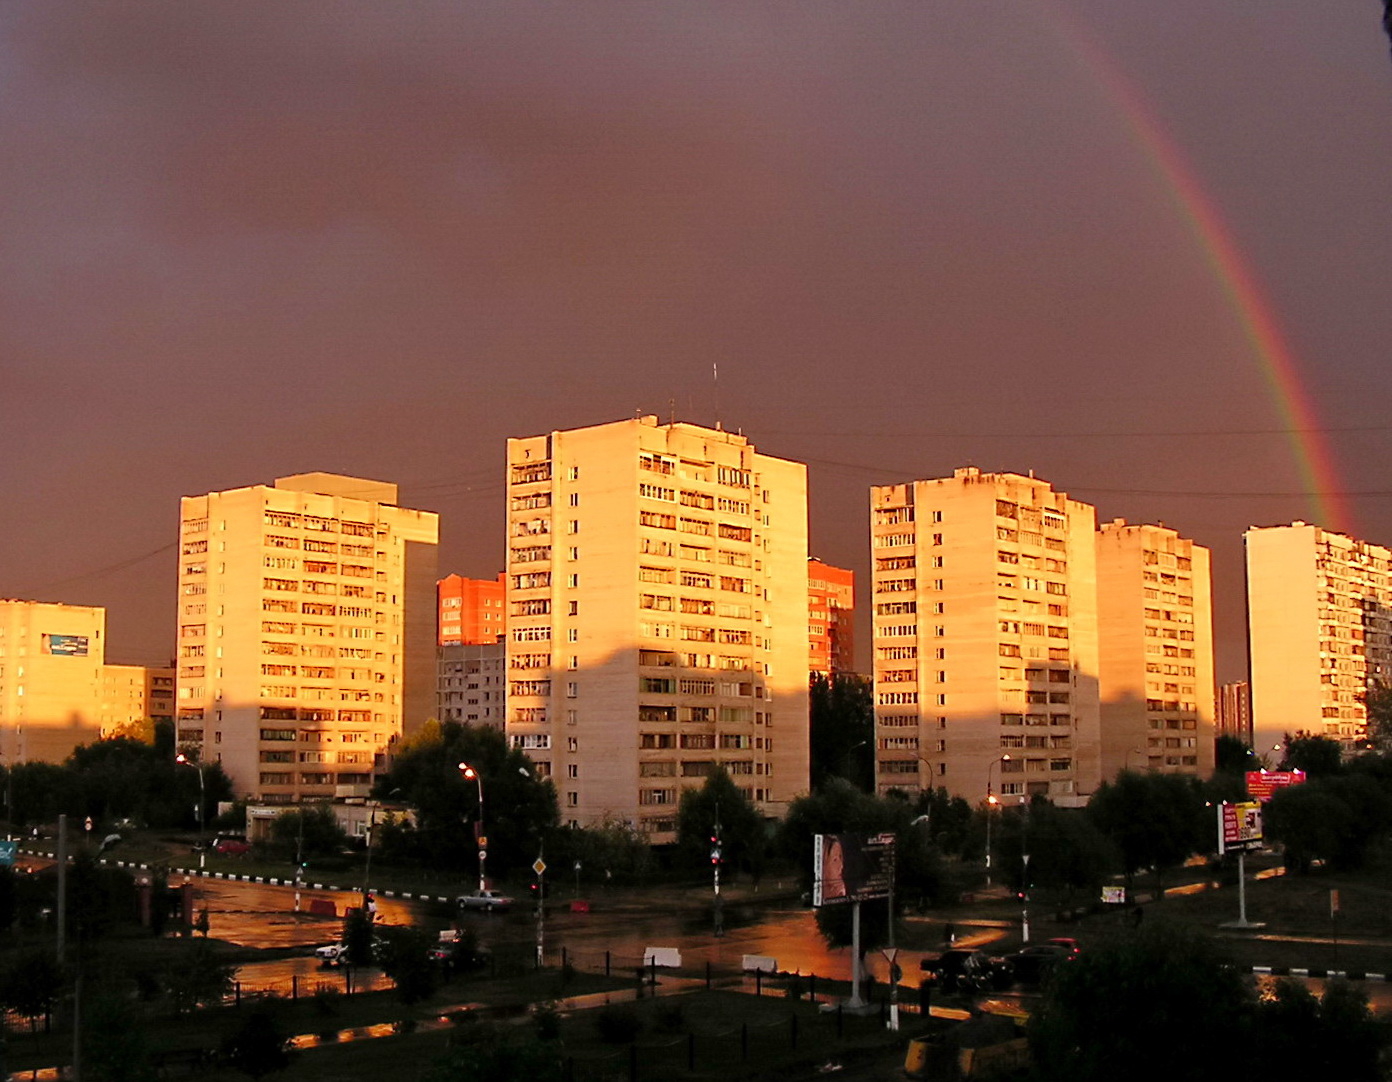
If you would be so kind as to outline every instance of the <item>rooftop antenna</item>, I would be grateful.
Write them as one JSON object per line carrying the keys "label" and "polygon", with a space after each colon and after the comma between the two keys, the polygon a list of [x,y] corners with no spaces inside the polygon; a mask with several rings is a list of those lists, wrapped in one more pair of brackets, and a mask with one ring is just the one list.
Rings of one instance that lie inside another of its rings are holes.
{"label": "rooftop antenna", "polygon": [[713,362],[712,367],[715,422],[715,427],[717,431],[723,431],[720,414],[720,406],[718,376],[718,362]]}

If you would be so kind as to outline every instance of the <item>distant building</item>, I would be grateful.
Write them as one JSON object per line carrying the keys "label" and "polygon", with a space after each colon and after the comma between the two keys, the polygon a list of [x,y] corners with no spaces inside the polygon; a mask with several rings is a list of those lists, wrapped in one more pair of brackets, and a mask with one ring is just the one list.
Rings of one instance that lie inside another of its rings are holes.
{"label": "distant building", "polygon": [[445,646],[440,649],[438,665],[437,715],[439,720],[504,728],[506,712],[506,644],[501,641],[484,644],[464,644]]}
{"label": "distant building", "polygon": [[1101,781],[1095,511],[1036,478],[1007,473],[984,473],[974,467],[956,470],[954,477],[871,488],[871,523],[877,791],[943,787],[975,804],[994,792],[1016,803],[1038,794],[1064,805],[1083,804]]}
{"label": "distant building", "polygon": [[828,675],[834,672],[855,672],[854,637],[854,574],[852,570],[832,566],[815,559],[808,559],[810,671]]}
{"label": "distant building", "polygon": [[779,815],[808,784],[808,630],[806,467],[759,453],[743,435],[646,417],[508,441],[508,739],[530,757],[538,772],[555,778],[563,820],[584,826],[612,819],[630,822],[659,843],[674,839],[679,795],[721,765],[763,815]]}
{"label": "distant building", "polygon": [[209,761],[220,761],[239,794],[270,803],[365,796],[391,742],[429,717],[435,710],[435,603],[437,515],[396,506],[397,490],[394,484],[323,473],[278,478],[274,486],[258,485],[182,499],[179,569],[177,740]]}
{"label": "distant building", "polygon": [[79,745],[100,739],[104,689],[105,609],[35,601],[0,599],[0,757],[7,766],[27,761],[62,762]]}
{"label": "distant building", "polygon": [[1099,636],[1102,773],[1106,779],[1125,769],[1183,773],[1206,777],[1213,772],[1214,739],[1214,682],[1209,551],[1167,527],[1114,520],[1101,526],[1097,536],[1097,581]]}
{"label": "distant building", "polygon": [[1235,737],[1250,747],[1254,747],[1255,743],[1252,721],[1250,685],[1247,681],[1222,684],[1220,690],[1217,713],[1217,735]]}
{"label": "distant building", "polygon": [[1247,563],[1251,714],[1255,729],[1325,735],[1349,746],[1366,736],[1366,712],[1360,698],[1370,684],[1392,680],[1392,550],[1297,521],[1287,526],[1252,528],[1245,535]]}
{"label": "distant building", "polygon": [[124,728],[142,726],[146,721],[174,723],[175,668],[155,667],[135,665],[108,665],[103,666],[103,703],[101,721],[102,736],[109,736]]}
{"label": "distant building", "polygon": [[505,633],[505,577],[501,572],[495,580],[471,579],[452,574],[437,582],[439,647],[471,644],[491,644],[500,640]]}

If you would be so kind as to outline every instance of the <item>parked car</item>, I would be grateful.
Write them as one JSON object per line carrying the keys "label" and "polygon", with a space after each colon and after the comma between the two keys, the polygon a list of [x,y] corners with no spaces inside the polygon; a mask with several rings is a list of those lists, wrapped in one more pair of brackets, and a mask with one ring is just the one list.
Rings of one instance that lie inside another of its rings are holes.
{"label": "parked car", "polygon": [[[330,967],[342,964],[347,961],[347,943],[340,942],[316,948],[314,954],[322,966]],[[383,941],[374,937],[371,948],[372,956],[374,961],[379,960],[382,951]]]}
{"label": "parked car", "polygon": [[458,909],[491,912],[507,912],[514,906],[514,899],[493,890],[482,890],[459,896],[456,900]]}
{"label": "parked car", "polygon": [[251,847],[245,836],[220,836],[213,842],[213,851],[221,855],[237,856],[244,855],[250,851]]}
{"label": "parked car", "polygon": [[1058,965],[1073,957],[1073,953],[1065,946],[1051,942],[1028,945],[1018,952],[1005,957],[1011,966],[1014,978],[1018,982],[1029,985],[1036,985],[1045,981]]}
{"label": "parked car", "polygon": [[979,950],[955,949],[944,952],[935,959],[922,959],[920,969],[933,977],[939,988],[947,992],[979,992],[1008,988],[1012,979],[1010,963],[1004,958],[988,955]]}

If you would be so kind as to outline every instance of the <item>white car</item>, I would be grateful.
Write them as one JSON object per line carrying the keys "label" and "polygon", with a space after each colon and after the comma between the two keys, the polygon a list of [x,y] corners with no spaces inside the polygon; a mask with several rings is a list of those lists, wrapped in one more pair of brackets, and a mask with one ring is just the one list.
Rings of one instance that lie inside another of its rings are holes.
{"label": "white car", "polygon": [[343,943],[336,943],[315,948],[315,956],[323,966],[331,966],[339,964],[346,956],[347,946]]}

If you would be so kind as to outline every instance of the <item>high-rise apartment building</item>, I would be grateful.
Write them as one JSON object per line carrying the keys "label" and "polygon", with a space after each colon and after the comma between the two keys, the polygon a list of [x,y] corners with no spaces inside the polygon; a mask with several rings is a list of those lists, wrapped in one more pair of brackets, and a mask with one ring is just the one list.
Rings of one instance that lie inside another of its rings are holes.
{"label": "high-rise apartment building", "polygon": [[1221,684],[1217,704],[1216,732],[1218,736],[1229,736],[1240,740],[1250,748],[1254,745],[1249,682],[1243,681]]}
{"label": "high-rise apartment building", "polygon": [[1127,523],[1120,519],[1104,524],[1097,535],[1097,584],[1099,634],[1102,776],[1109,779],[1124,769],[1184,773],[1207,777],[1213,770],[1214,728],[1214,682],[1209,551],[1163,526]]}
{"label": "high-rise apartment building", "polygon": [[158,667],[108,664],[103,667],[103,703],[101,719],[101,733],[105,737],[130,728],[140,729],[148,722],[174,722],[175,671],[174,667]]}
{"label": "high-rise apartment building", "polygon": [[963,468],[952,477],[871,488],[877,790],[941,786],[975,804],[994,791],[1010,802],[1041,793],[1062,806],[1083,803],[1100,781],[1095,511],[1033,477]]}
{"label": "high-rise apartment building", "polygon": [[26,761],[62,762],[77,746],[101,738],[105,636],[105,609],[26,600],[0,599],[0,755],[7,766]]}
{"label": "high-rise apartment building", "polygon": [[1350,745],[1366,734],[1366,712],[1360,698],[1370,684],[1392,680],[1392,622],[1392,551],[1381,547],[1297,521],[1288,526],[1252,528],[1245,535],[1246,542],[1252,723],[1257,729],[1325,735]]}
{"label": "high-rise apartment building", "polygon": [[505,719],[506,685],[506,650],[504,641],[496,641],[485,644],[463,644],[442,646],[439,651],[437,699],[438,720],[503,728]]}
{"label": "high-rise apartment building", "polygon": [[829,565],[815,559],[808,560],[810,671],[827,675],[836,672],[855,672],[854,639],[854,574],[852,570]]}
{"label": "high-rise apartment building", "polygon": [[723,767],[763,813],[776,816],[808,783],[807,685],[808,653],[806,466],[759,453],[742,435],[647,417],[508,441],[508,738],[556,781],[563,820],[586,825],[609,819],[630,821],[657,841],[671,840],[682,788],[700,785],[716,764]]}
{"label": "high-rise apartment building", "polygon": [[498,642],[505,633],[505,580],[502,574],[491,580],[466,578],[453,573],[437,583],[439,647],[491,644]]}
{"label": "high-rise apartment building", "polygon": [[397,507],[394,484],[323,473],[278,478],[274,486],[260,485],[186,498],[181,501],[178,643],[178,742],[223,765],[238,792],[270,803],[365,795],[388,744],[435,713],[435,593],[438,522],[435,513]]}

